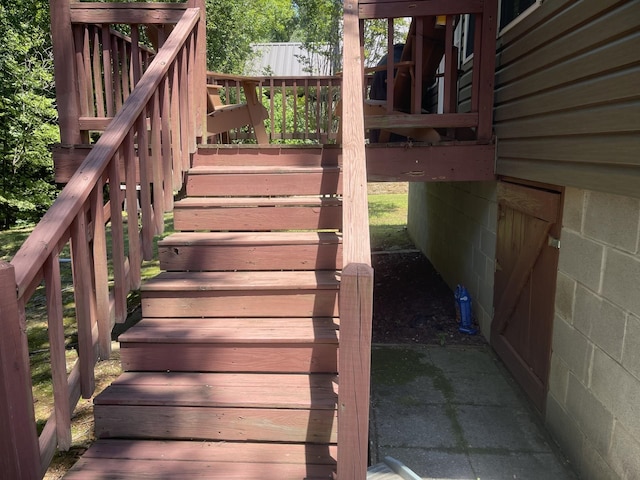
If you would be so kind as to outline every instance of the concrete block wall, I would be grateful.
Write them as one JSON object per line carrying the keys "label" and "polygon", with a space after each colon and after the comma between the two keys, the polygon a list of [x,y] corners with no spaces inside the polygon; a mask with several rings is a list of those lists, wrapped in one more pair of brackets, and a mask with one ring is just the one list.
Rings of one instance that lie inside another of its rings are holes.
{"label": "concrete block wall", "polygon": [[409,183],[408,232],[415,244],[429,259],[452,290],[459,284],[464,284],[471,294],[474,314],[485,337],[489,339],[491,322],[493,315],[493,295],[497,217],[496,182],[436,182],[432,183]]}
{"label": "concrete block wall", "polygon": [[640,479],[640,199],[571,188],[566,188],[556,298],[549,391],[547,398],[546,422],[583,479]]}

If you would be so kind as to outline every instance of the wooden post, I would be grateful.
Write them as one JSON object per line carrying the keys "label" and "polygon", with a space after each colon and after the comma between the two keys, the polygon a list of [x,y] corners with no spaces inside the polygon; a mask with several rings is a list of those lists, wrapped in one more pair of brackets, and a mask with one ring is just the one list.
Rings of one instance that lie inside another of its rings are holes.
{"label": "wooden post", "polygon": [[207,93],[206,85],[207,77],[206,28],[206,4],[205,0],[189,0],[189,7],[200,8],[200,18],[196,35],[195,58],[195,89],[194,93],[195,105],[195,121],[196,119],[195,132],[199,143],[206,139]]}
{"label": "wooden post", "polygon": [[476,60],[474,60],[474,68],[480,68],[479,109],[477,136],[478,140],[490,140],[492,137],[493,107],[495,76],[495,68],[496,56],[495,52],[496,42],[497,14],[497,0],[492,0],[484,3],[484,9],[482,19],[482,37],[481,54],[479,55],[480,65],[476,65]]}
{"label": "wooden post", "polygon": [[368,437],[369,415],[371,336],[373,292],[373,270],[368,264],[349,264],[343,269],[340,290],[340,333],[338,423],[338,445],[337,472],[338,480],[362,480],[366,479],[368,460]]}
{"label": "wooden post", "polygon": [[343,239],[343,252],[344,264],[355,263],[371,264],[370,254],[367,185],[364,131],[362,58],[359,41],[359,29],[358,2],[349,0],[344,5],[344,55],[342,131],[343,155]]}
{"label": "wooden post", "polygon": [[51,30],[54,61],[54,71],[61,143],[70,145],[83,143],[81,135],[79,122],[80,112],[78,92],[78,76],[76,72],[74,39],[71,26],[70,7],[70,0],[50,0]]}
{"label": "wooden post", "polygon": [[29,357],[26,330],[26,325],[21,322],[18,307],[14,266],[5,262],[0,262],[0,328],[2,332],[0,336],[0,453],[0,471],[3,478],[28,479],[39,479],[40,455],[34,414],[29,363]]}

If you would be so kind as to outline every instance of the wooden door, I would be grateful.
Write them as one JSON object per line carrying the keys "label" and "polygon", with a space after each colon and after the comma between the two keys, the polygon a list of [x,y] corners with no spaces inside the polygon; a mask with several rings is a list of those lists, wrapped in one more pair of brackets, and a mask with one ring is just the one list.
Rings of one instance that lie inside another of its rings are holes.
{"label": "wooden door", "polygon": [[544,412],[549,370],[560,230],[561,191],[523,185],[502,181],[498,185],[499,216],[498,220],[494,301],[495,312],[491,330],[491,344],[529,396],[538,410]]}

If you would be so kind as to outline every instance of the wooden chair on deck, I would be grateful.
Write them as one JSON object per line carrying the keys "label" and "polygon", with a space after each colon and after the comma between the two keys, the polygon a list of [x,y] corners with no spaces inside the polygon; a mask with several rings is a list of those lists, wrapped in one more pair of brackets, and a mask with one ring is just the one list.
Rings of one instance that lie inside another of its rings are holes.
{"label": "wooden chair on deck", "polygon": [[220,89],[224,87],[220,85],[207,84],[207,132],[209,136],[224,134],[233,129],[249,125],[254,130],[258,144],[269,144],[269,139],[264,124],[264,120],[269,117],[266,108],[258,101],[256,90],[258,80],[248,77],[238,77],[227,75],[215,74],[215,78],[223,78],[241,81],[247,103],[231,104],[224,104],[220,97]]}
{"label": "wooden chair on deck", "polygon": [[[383,94],[373,98],[366,99],[364,103],[364,117],[382,118],[386,115],[418,115],[422,113],[422,93],[434,80],[445,50],[445,28],[436,17],[422,17],[421,33],[417,34],[416,18],[412,21],[406,42],[402,48],[400,58],[393,59],[394,76],[391,87],[387,89],[386,76],[387,70],[386,61],[381,65],[364,69],[366,74],[375,74],[384,81]],[[420,142],[436,143],[442,138],[436,128],[426,127],[404,127],[388,125],[379,129],[377,135],[371,137],[372,142],[387,143],[393,134]],[[387,100],[388,92],[392,92],[392,103]],[[396,45],[389,55],[394,57]],[[420,44],[416,43],[416,38],[422,38]],[[341,127],[338,136],[340,141]]]}

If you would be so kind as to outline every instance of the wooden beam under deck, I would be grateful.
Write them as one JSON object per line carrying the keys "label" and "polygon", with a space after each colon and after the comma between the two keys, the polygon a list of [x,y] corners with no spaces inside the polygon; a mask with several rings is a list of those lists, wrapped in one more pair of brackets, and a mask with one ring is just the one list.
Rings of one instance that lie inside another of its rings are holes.
{"label": "wooden beam under deck", "polygon": [[455,144],[424,145],[407,143],[370,145],[366,147],[367,169],[367,178],[369,182],[422,182],[445,181],[484,181],[495,180],[495,144],[479,144],[475,143]]}

